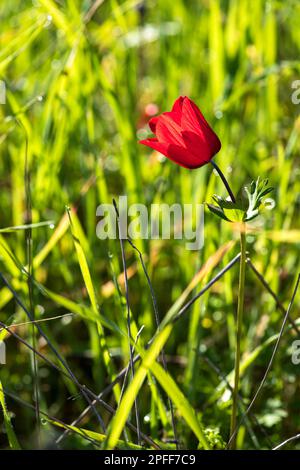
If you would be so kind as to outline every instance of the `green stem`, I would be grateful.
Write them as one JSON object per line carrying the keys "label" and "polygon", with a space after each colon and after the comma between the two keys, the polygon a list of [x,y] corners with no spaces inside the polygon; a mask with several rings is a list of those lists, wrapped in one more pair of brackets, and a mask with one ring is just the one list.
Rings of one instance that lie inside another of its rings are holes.
{"label": "green stem", "polygon": [[232,399],[232,408],[230,432],[231,440],[230,445],[230,449],[233,450],[236,448],[236,433],[237,415],[238,395],[239,387],[240,365],[240,358],[241,354],[240,347],[242,331],[242,325],[244,305],[245,276],[246,256],[246,228],[245,223],[242,223],[240,231],[240,242],[241,252],[239,276],[238,308],[237,309],[236,343],[235,364],[234,383]]}

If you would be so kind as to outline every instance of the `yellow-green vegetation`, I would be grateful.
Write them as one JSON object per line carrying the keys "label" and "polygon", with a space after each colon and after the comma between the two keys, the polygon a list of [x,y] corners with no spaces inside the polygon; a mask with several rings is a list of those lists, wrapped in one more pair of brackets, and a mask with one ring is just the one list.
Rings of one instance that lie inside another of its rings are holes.
{"label": "yellow-green vegetation", "polygon": [[[300,76],[300,5],[298,0],[9,0],[0,4],[0,80],[5,84],[6,102],[0,105],[0,338],[6,345],[6,364],[0,364],[0,449],[48,447],[70,449],[129,448],[175,449],[174,424],[179,448],[223,449],[229,441],[236,342],[236,315],[238,298],[239,258],[189,308],[185,305],[239,254],[239,228],[205,210],[205,238],[202,250],[186,250],[185,240],[134,240],[135,246],[123,240],[128,282],[128,309],[120,240],[100,240],[96,234],[96,207],[126,194],[130,203],[211,203],[214,194],[228,197],[220,179],[210,164],[193,171],[178,167],[137,142],[148,135],[149,104],[160,112],[170,109],[178,95],[189,95],[199,106],[222,141],[222,148],[216,159],[235,193],[260,175],[274,188],[260,217],[247,224],[246,247],[250,261],[246,265],[240,368],[240,388],[237,400],[237,448],[268,450],[299,432],[299,365],[292,362],[293,342],[299,338],[299,294],[295,300],[266,381],[250,412],[241,420],[267,369],[300,269],[300,176],[299,162],[300,104],[291,100]],[[135,374],[132,379],[128,335],[129,319]],[[300,442],[294,439],[283,448],[300,449]],[[154,312],[166,319],[158,330]],[[138,251],[142,254],[151,285],[147,280]]]}

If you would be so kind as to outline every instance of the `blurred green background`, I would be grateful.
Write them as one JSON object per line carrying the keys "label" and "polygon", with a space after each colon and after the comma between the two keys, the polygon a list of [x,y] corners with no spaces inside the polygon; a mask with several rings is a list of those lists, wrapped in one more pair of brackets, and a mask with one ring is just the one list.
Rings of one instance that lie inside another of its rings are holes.
{"label": "blurred green background", "polygon": [[[153,111],[168,111],[178,95],[187,95],[197,103],[221,139],[222,148],[216,159],[235,191],[258,176],[267,177],[275,189],[271,196],[271,208],[249,227],[248,254],[282,304],[287,307],[300,266],[299,253],[299,159],[300,105],[292,104],[292,82],[300,78],[300,3],[295,0],[151,0],[147,1],[11,0],[0,5],[0,79],[6,83],[6,103],[0,105],[0,186],[1,228],[51,221],[52,225],[0,233],[0,271],[38,320],[74,313],[40,324],[80,380],[98,394],[129,361],[127,338],[117,333],[115,326],[126,332],[126,310],[122,261],[119,240],[100,241],[96,235],[96,206],[126,193],[131,203],[209,203],[214,193],[226,195],[219,179],[209,165],[193,172],[178,167],[136,142],[149,133],[147,123]],[[232,371],[235,345],[235,318],[238,276],[236,265],[177,322],[165,347],[169,371],[202,422],[217,449],[228,440],[231,394],[222,378]],[[10,447],[12,427],[22,448],[33,448],[48,445],[63,431],[42,418],[39,433],[34,410],[12,397],[34,404],[34,390],[39,390],[40,410],[69,424],[87,405],[74,385],[41,359],[34,360],[29,349],[2,329],[0,336],[7,344],[7,364],[0,366],[1,382],[6,394],[7,414],[0,431],[0,448]],[[205,213],[205,244],[201,251],[187,251],[184,240],[157,240],[138,242],[154,287],[161,317],[193,295],[238,253],[238,235],[233,226]],[[239,429],[238,447],[268,449],[300,431],[299,366],[291,364],[291,347],[296,335],[287,327],[269,377],[248,421]],[[246,272],[246,296],[241,395],[246,405],[257,389],[272,352],[272,337],[280,331],[283,313],[250,269]],[[149,374],[138,396],[142,430],[154,439],[167,442],[173,438],[168,400],[163,390]],[[132,316],[146,343],[156,330],[149,289],[137,253],[125,243]],[[7,325],[25,323],[28,319],[12,292],[0,281],[0,320]],[[12,330],[57,364],[57,359],[39,333],[28,324],[15,326]],[[181,447],[195,448],[197,441],[175,407],[176,421]],[[64,448],[93,448],[93,444],[72,432],[60,445]],[[80,426],[100,433],[99,424],[90,412]],[[110,373],[104,365],[103,334],[111,355]],[[114,324],[112,328],[95,318],[98,301],[103,316]],[[93,300],[83,259],[87,261],[97,301]],[[23,267],[28,265],[36,282],[29,283]],[[106,396],[106,401],[116,408],[117,393]],[[297,320],[300,303],[298,295],[291,317]],[[121,438],[136,443],[134,432]],[[111,415],[102,410],[104,420],[108,426]],[[73,230],[65,207],[69,206]],[[289,448],[300,448],[294,441]]]}

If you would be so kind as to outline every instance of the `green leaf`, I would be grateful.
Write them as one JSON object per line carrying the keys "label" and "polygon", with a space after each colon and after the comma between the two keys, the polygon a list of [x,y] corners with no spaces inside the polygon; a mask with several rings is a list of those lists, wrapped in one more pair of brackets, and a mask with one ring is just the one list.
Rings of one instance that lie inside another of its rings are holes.
{"label": "green leaf", "polygon": [[[104,363],[111,379],[113,381],[115,377],[115,373],[106,341],[104,331],[104,327],[101,321],[101,318],[99,314],[99,309],[95,291],[85,253],[83,247],[85,244],[85,240],[83,240],[83,235],[76,214],[71,215],[71,211],[67,207],[67,212],[69,217],[71,230],[79,264],[80,266],[81,272],[94,314],[98,319],[97,326],[101,351]],[[118,384],[114,389],[114,393],[117,401],[119,400],[120,394],[120,387]]]}
{"label": "green leaf", "polygon": [[246,219],[245,218],[246,215],[244,211],[240,209],[234,208],[224,208],[223,210],[226,217],[226,218],[232,222],[241,222]]}
{"label": "green leaf", "polygon": [[[83,437],[84,438],[88,437],[92,440],[101,444],[105,442],[107,436],[103,434],[92,431],[87,429],[65,424],[52,419],[45,416],[46,421],[55,426],[62,428],[66,430],[70,430]],[[115,448],[121,450],[142,450],[143,447],[130,442],[126,442],[122,440],[118,440],[116,444]]]}
{"label": "green leaf", "polygon": [[196,416],[194,409],[180,390],[172,377],[155,361],[168,338],[172,330],[173,326],[169,324],[159,333],[147,353],[136,345],[136,346],[142,358],[142,363],[136,373],[132,382],[125,393],[112,423],[108,437],[106,447],[110,449],[114,448],[124,427],[129,414],[140,389],[149,369],[164,389],[170,398],[177,407],[179,411],[189,426],[201,443],[204,449],[209,449],[209,445],[205,437],[204,431]]}
{"label": "green leaf", "polygon": [[144,355],[141,365],[136,372],[132,381],[124,394],[111,424],[105,447],[108,449],[114,449],[121,434],[140,389],[151,366],[159,355],[172,330],[172,325],[167,325],[157,336],[148,350]]}
{"label": "green leaf", "polygon": [[1,381],[0,382],[0,402],[2,409],[4,418],[4,422],[10,447],[15,450],[20,450],[21,448],[14,431],[13,427],[11,423],[11,419],[8,412],[5,401],[5,398]]}
{"label": "green leaf", "polygon": [[248,207],[248,202],[240,196],[235,202],[228,200],[214,194],[213,198],[216,203],[219,207],[213,205],[207,204],[211,212],[223,219],[232,222],[240,222],[245,220],[246,216],[246,211]]}
{"label": "green leaf", "polygon": [[98,314],[98,304],[90,272],[85,253],[83,247],[85,243],[82,238],[82,234],[79,228],[77,220],[76,214],[71,215],[70,209],[67,209],[70,222],[71,230],[76,251],[82,275],[92,307],[95,313]]}
{"label": "green leaf", "polygon": [[151,364],[150,369],[151,371],[177,408],[180,413],[196,436],[202,445],[205,450],[209,450],[210,447],[208,443],[203,429],[198,419],[194,409],[190,404],[173,379],[163,368],[161,365],[156,362]]}
{"label": "green leaf", "polygon": [[41,227],[53,225],[53,221],[45,221],[43,222],[35,223],[24,225],[23,225],[8,227],[0,229],[0,233],[9,233],[18,231],[22,230],[26,230],[30,228],[39,228]]}
{"label": "green leaf", "polygon": [[207,204],[207,205],[209,209],[213,214],[218,216],[219,217],[224,220],[229,221],[229,219],[228,219],[220,208],[211,204]]}

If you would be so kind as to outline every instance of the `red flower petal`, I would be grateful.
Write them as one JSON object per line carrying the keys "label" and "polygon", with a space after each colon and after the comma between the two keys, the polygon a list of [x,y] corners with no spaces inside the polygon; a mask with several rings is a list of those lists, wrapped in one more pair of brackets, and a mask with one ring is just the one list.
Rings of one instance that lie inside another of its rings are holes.
{"label": "red flower petal", "polygon": [[208,162],[213,157],[209,144],[197,133],[189,131],[183,131],[182,134],[185,144],[186,149],[196,158],[199,164],[203,164]]}
{"label": "red flower petal", "polygon": [[[181,123],[183,130],[198,132],[202,134],[207,129],[206,125],[204,126],[203,127],[203,122],[194,109],[191,104],[191,101],[187,98],[186,98],[183,103],[182,114],[182,121]],[[203,118],[206,124],[207,124],[204,118],[203,116]]]}
{"label": "red flower petal", "polygon": [[210,145],[212,153],[212,156],[216,155],[220,150],[221,148],[221,143],[218,137],[211,128],[210,131],[210,135],[207,139]]}
{"label": "red flower petal", "polygon": [[183,167],[190,169],[198,168],[199,167],[203,165],[208,162],[203,162],[197,158],[190,152],[186,149],[181,146],[170,144],[168,148],[168,158],[172,160],[176,163]]}
{"label": "red flower petal", "polygon": [[161,153],[166,156],[167,156],[168,150],[168,145],[163,143],[161,143],[155,138],[147,138],[149,139],[141,140],[140,139],[139,143],[149,147]]}
{"label": "red flower petal", "polygon": [[164,116],[165,116],[171,119],[177,124],[180,126],[181,126],[181,122],[182,114],[181,112],[172,111],[170,112],[166,112],[161,115]]}
{"label": "red flower petal", "polygon": [[200,125],[203,124],[210,128],[210,127],[204,116],[199,108],[193,101],[188,98],[186,98],[187,105],[188,105],[194,114]]}
{"label": "red flower petal", "polygon": [[156,135],[159,142],[178,145],[184,146],[184,142],[181,133],[181,128],[178,123],[174,121],[173,117],[173,113],[165,113],[160,116],[157,122],[156,127]]}
{"label": "red flower petal", "polygon": [[191,128],[194,127],[194,132],[197,128],[200,137],[208,144],[211,150],[211,154],[210,158],[220,151],[221,143],[218,137],[209,125],[198,107],[190,100],[187,97],[183,104],[182,125],[183,129],[192,130]]}
{"label": "red flower petal", "polygon": [[181,121],[181,114],[180,114],[176,112],[164,112],[166,113],[162,113],[160,116],[156,116],[150,119],[149,124],[149,126],[151,130],[154,134],[156,134],[156,130],[157,122],[163,117],[161,116],[166,116],[170,118],[174,121],[179,125],[180,125]]}
{"label": "red flower petal", "polygon": [[187,97],[180,96],[175,102],[171,112],[166,112],[151,119],[149,123],[150,128],[156,137],[151,139],[147,139],[139,142],[158,151],[180,165],[190,169],[199,167],[209,162],[214,155],[220,150],[221,144],[219,139],[207,122],[197,105]]}
{"label": "red flower petal", "polygon": [[172,112],[175,112],[181,114],[182,109],[182,105],[184,100],[186,97],[181,96],[174,102],[171,113]]}
{"label": "red flower petal", "polygon": [[156,125],[159,118],[159,116],[154,116],[156,117],[151,118],[148,124],[149,124],[149,126],[152,132],[155,134],[156,129]]}

